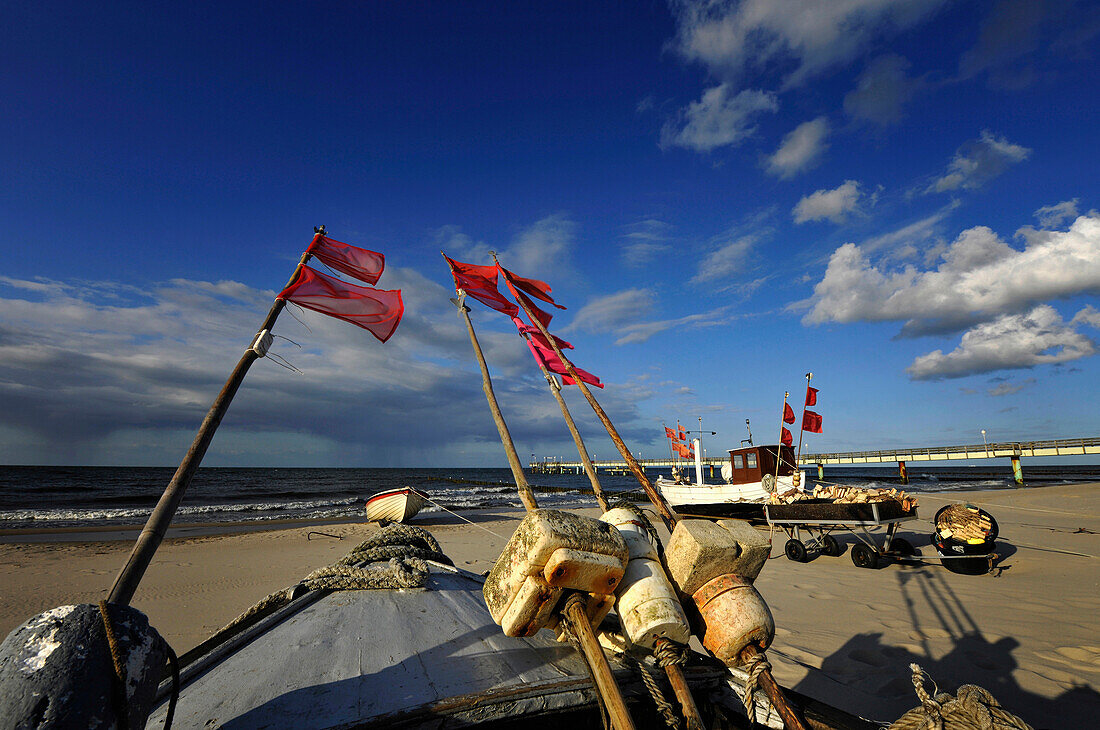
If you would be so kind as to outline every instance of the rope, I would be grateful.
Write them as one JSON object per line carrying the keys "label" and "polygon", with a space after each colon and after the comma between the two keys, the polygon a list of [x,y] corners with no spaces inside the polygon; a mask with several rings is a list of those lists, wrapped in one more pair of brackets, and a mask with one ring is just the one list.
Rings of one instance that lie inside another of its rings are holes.
{"label": "rope", "polygon": [[[252,617],[288,603],[304,590],[348,590],[413,588],[424,587],[429,569],[425,561],[429,559],[449,565],[454,563],[442,551],[439,542],[425,529],[404,524],[390,524],[363,542],[334,564],[318,569],[293,586],[270,594],[236,618],[217,634],[223,634],[250,622]],[[355,563],[371,563],[389,561],[383,569],[358,567]]]}
{"label": "rope", "polygon": [[[925,674],[921,667],[915,663],[910,665],[913,685],[921,706],[909,711],[890,726],[889,730],[1032,730],[1031,726],[1005,710],[988,691],[975,685],[962,685],[955,696],[945,693],[930,694],[924,687]],[[933,691],[939,690],[933,681]]]}
{"label": "rope", "polygon": [[625,509],[631,512],[643,526],[650,538],[650,542],[654,545],[658,554],[661,563],[664,564],[664,548],[657,532],[655,528],[643,510],[634,503],[621,498],[614,501],[609,504],[609,510],[619,508]]}
{"label": "rope", "polygon": [[687,647],[675,643],[667,639],[659,639],[655,642],[653,653],[658,666],[664,668],[673,665],[685,666],[687,659]]}
{"label": "rope", "polygon": [[162,730],[170,730],[179,696],[180,690],[180,670],[178,658],[171,646],[166,644],[169,665],[172,677],[171,695],[165,717],[165,723]]}
{"label": "rope", "polygon": [[425,494],[424,496],[426,500],[442,510],[449,513],[473,526],[486,532],[500,539],[506,540],[507,538],[483,526],[476,524],[471,520],[449,509]]}
{"label": "rope", "polygon": [[759,689],[759,678],[763,673],[771,670],[771,666],[764,654],[760,653],[751,656],[745,664],[743,668],[749,675],[744,685],[742,699],[747,711],[751,723],[755,720],[754,699],[755,692]]}
{"label": "rope", "polygon": [[627,652],[624,657],[629,658],[636,669],[659,712],[665,721],[666,725],[674,730],[679,730],[682,724],[674,706],[666,698],[659,684],[654,671],[646,662]]}
{"label": "rope", "polygon": [[108,603],[104,600],[100,600],[98,605],[104,628],[114,671],[114,682],[112,682],[112,688],[117,706],[119,727],[123,730],[127,730],[129,723],[129,716],[126,688],[126,678],[122,660],[121,648],[118,643],[108,612]]}

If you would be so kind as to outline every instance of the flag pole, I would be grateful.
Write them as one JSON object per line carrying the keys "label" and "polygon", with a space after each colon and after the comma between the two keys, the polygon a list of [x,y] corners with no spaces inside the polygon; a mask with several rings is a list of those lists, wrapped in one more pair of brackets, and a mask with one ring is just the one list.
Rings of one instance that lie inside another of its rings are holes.
{"label": "flag pole", "polygon": [[[646,476],[643,470],[631,453],[605,412],[596,400],[588,387],[580,377],[572,363],[564,354],[545,326],[531,311],[523,296],[516,296],[517,301],[529,318],[545,337],[557,355],[565,366],[607,431],[611,439],[660,515],[667,528],[671,530],[679,520],[663,497],[653,486]],[[500,267],[496,255],[492,253],[494,261],[509,283],[512,284],[509,274],[504,268]]]}
{"label": "flag pole", "polygon": [[[804,398],[803,414],[802,421],[800,425],[800,433],[798,451],[796,457],[796,469],[799,462],[803,437],[805,421],[805,414],[807,406]],[[809,384],[813,376],[812,372],[808,372],[806,375],[807,383],[807,398],[809,393]]]}
{"label": "flag pole", "polygon": [[[252,363],[266,354],[267,344],[270,340],[270,331],[286,303],[284,299],[276,299],[248,349],[244,353],[206,415],[192,444],[165,490],[136,541],[127,562],[118,575],[108,595],[107,602],[124,605],[129,604],[181,501],[210,444],[219,425]],[[325,226],[315,227],[315,235],[297,265],[286,286],[294,284],[308,260],[312,257],[310,250],[326,233]]]}
{"label": "flag pole", "polygon": [[496,399],[486,362],[469,315],[470,309],[464,303],[466,292],[458,288],[458,298],[450,300],[457,306],[460,315],[464,320],[482,376],[483,391],[487,400],[511,469],[521,501],[528,512],[539,508],[530,487],[526,480],[522,467],[508,428]]}
{"label": "flag pole", "polygon": [[789,396],[789,392],[785,391],[783,403],[783,408],[781,412],[781,429],[779,442],[777,446],[776,459],[775,478],[776,489],[778,493],[778,472],[782,459],[783,437],[783,431],[785,427],[783,418],[785,414],[787,406],[787,399]]}
{"label": "flag pole", "polygon": [[[573,418],[561,393],[561,385],[538,358],[535,358],[543,375],[547,381],[550,389],[559,406],[567,426],[572,436],[582,462],[585,471],[590,481],[597,501],[602,510],[606,511],[610,509],[606,496],[599,481],[593,464],[589,456],[585,445]],[[530,335],[523,334],[524,339],[529,341]]]}

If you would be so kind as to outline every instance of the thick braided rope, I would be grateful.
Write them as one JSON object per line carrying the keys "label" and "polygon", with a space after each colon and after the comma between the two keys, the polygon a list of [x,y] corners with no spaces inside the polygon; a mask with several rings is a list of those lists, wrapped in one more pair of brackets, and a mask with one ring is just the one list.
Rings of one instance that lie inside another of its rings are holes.
{"label": "thick braided rope", "polygon": [[686,664],[687,654],[687,647],[675,643],[667,639],[658,639],[654,646],[653,653],[658,665],[662,668],[672,665],[678,665],[682,666]]}
{"label": "thick braided rope", "polygon": [[[366,540],[337,562],[313,572],[300,583],[269,595],[230,622],[219,633],[224,633],[249,621],[254,615],[288,603],[298,592],[299,586],[312,590],[349,590],[423,587],[428,571],[425,559],[453,565],[452,561],[441,551],[439,543],[428,531],[418,527],[392,523]],[[357,567],[353,563],[388,561],[387,567],[369,569]]]}
{"label": "thick braided rope", "polygon": [[642,660],[628,653],[623,656],[628,657],[635,666],[646,688],[667,725],[674,730],[679,730],[682,724],[674,706],[669,702],[660,686],[653,670]]}
{"label": "thick braided rope", "polygon": [[764,654],[758,653],[750,657],[743,667],[749,674],[743,689],[742,700],[747,710],[750,721],[755,717],[754,702],[754,696],[759,686],[759,678],[764,672],[770,671],[771,666]]}
{"label": "thick braided rope", "polygon": [[922,705],[909,711],[890,726],[889,730],[1033,730],[1024,721],[1006,711],[988,691],[975,685],[962,685],[954,698],[947,693],[930,694],[924,687],[925,674],[919,665],[911,664],[913,686]]}

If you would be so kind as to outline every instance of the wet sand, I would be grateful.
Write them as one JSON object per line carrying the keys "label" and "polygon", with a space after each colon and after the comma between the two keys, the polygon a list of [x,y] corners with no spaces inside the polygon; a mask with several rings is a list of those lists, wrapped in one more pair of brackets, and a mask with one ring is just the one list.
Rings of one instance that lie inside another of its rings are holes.
{"label": "wet sand", "polygon": [[[778,634],[768,654],[780,683],[869,718],[890,721],[916,705],[908,664],[918,662],[946,692],[968,683],[984,686],[1004,705],[1036,727],[1090,726],[1100,712],[1100,483],[1047,487],[921,495],[920,520],[904,523],[899,532],[927,556],[936,554],[928,542],[933,514],[943,504],[965,500],[989,510],[1000,524],[997,572],[976,576],[953,574],[934,561],[914,565],[890,564],[878,570],[856,569],[850,558],[851,534],[836,534],[846,551],[839,557],[819,556],[804,564],[783,557],[784,534],[774,533],[772,556],[756,584],[775,616]],[[336,561],[379,528],[362,522],[279,524],[260,531],[240,526],[190,526],[164,540],[132,602],[181,654],[270,592],[290,585],[315,568]],[[0,636],[41,610],[69,603],[93,603],[104,597],[129,552],[128,533],[112,532],[2,533],[0,541]],[[415,522],[433,533],[457,565],[478,573],[486,572],[523,514],[518,511],[472,511],[461,513],[473,526],[448,513],[423,513]]]}

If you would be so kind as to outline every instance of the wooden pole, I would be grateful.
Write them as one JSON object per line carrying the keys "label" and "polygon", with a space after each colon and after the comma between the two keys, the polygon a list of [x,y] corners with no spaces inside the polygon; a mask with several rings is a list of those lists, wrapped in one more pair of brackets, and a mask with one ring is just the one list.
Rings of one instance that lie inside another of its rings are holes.
{"label": "wooden pole", "polygon": [[[542,362],[536,359],[542,373],[547,381],[551,391],[559,406],[567,426],[572,436],[582,462],[585,471],[589,479],[599,506],[606,512],[610,508],[582,438],[561,393],[561,386],[555,377],[547,369]],[[524,339],[529,339],[526,334]]]}
{"label": "wooden pole", "polygon": [[[129,604],[179,505],[212,440],[219,425],[252,363],[261,356],[255,349],[256,337],[241,358],[206,415],[193,442],[136,541],[127,562],[118,575],[108,595],[107,602],[124,605]],[[276,299],[259,329],[258,334],[271,329],[285,305],[285,300]],[[312,255],[307,247],[286,286],[293,284]],[[324,225],[318,228],[310,247],[325,235]]]}
{"label": "wooden pole", "polygon": [[604,700],[611,718],[612,726],[618,730],[633,730],[634,725],[630,715],[602,648],[597,639],[586,614],[584,601],[580,594],[574,593],[566,601],[563,612],[578,642],[595,679],[596,689]]}
{"label": "wooden pole", "polygon": [[[564,354],[546,328],[538,318],[534,316],[523,296],[517,296],[517,301],[534,325],[539,329],[576,382],[582,393],[606,429],[611,439],[662,518],[667,528],[671,531],[679,519],[671,509],[663,497],[653,486],[636,460],[628,449],[612,423],[587,386],[580,377],[572,363]],[[493,258],[509,285],[514,287],[507,270],[500,266],[494,253]]]}
{"label": "wooden pole", "polygon": [[453,300],[466,325],[473,349],[481,371],[484,394],[487,400],[511,469],[514,477],[520,498],[525,508],[529,512],[538,508],[534,495],[525,478],[522,467],[508,428],[497,402],[485,359],[469,316],[470,308],[464,304],[465,292],[459,288],[458,299]]}
{"label": "wooden pole", "polygon": [[[676,664],[669,664],[664,667],[667,676],[677,698],[681,705],[683,715],[686,720],[687,730],[704,730],[705,727],[700,714],[680,665]],[[665,639],[658,639],[655,643],[655,649],[659,649],[663,643],[672,643]]]}
{"label": "wooden pole", "polygon": [[[803,416],[802,422],[800,425],[800,432],[798,450],[796,457],[795,463],[796,469],[799,462],[804,431],[805,413],[807,407],[805,403],[806,399],[804,397]],[[812,372],[808,372],[806,375],[807,383],[807,397],[809,394],[809,384],[812,379]]]}
{"label": "wooden pole", "polygon": [[[786,730],[808,730],[808,725],[797,708],[790,704],[771,674],[770,670],[765,670],[760,675],[758,681],[768,697],[772,705],[780,715],[783,720]],[[755,646],[750,644],[741,653],[742,659],[746,660],[754,656],[763,656]]]}

